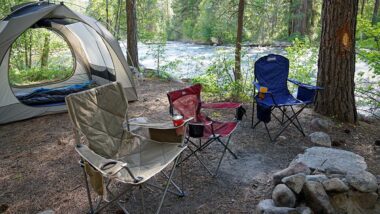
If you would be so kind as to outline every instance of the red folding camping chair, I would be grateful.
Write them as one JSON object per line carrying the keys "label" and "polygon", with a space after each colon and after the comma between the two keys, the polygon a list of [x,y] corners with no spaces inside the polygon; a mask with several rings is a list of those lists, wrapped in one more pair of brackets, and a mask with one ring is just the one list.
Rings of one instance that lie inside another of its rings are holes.
{"label": "red folding camping chair", "polygon": [[[183,159],[181,163],[193,155],[194,155],[212,176],[216,176],[226,152],[227,150],[236,160],[237,157],[228,146],[229,145],[232,133],[236,130],[239,122],[242,118],[243,114],[245,114],[245,110],[240,103],[227,102],[215,103],[202,103],[200,94],[203,87],[199,84],[197,84],[180,90],[173,91],[168,93],[168,97],[170,106],[170,114],[174,117],[175,111],[186,119],[191,117],[195,118],[189,123],[189,126],[186,141],[185,141],[187,145],[192,144],[196,149],[188,147],[191,152],[188,156]],[[213,142],[219,142],[224,148],[216,169],[214,174],[199,157],[197,153],[209,146]],[[236,109],[236,118],[234,121],[224,122],[216,121],[206,116],[206,114],[200,111],[203,109]],[[199,143],[198,144],[193,141],[194,139],[198,139]],[[220,138],[228,138],[225,142]],[[205,141],[202,143],[202,139]]]}

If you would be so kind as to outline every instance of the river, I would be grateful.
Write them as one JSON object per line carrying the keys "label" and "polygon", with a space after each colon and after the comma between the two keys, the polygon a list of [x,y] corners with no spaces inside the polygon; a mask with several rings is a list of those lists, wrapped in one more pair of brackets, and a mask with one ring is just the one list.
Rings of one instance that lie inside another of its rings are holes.
{"label": "river", "polygon": [[[160,58],[160,67],[176,79],[189,79],[204,74],[209,66],[216,60],[225,58],[233,60],[235,47],[233,46],[218,46],[202,45],[190,43],[174,42],[167,42],[165,45],[161,45]],[[243,47],[242,52],[244,53],[242,59],[242,66],[243,72],[253,72],[253,63],[259,58],[270,53],[279,54],[286,56],[287,52],[284,48],[272,47]],[[364,86],[370,84],[376,84],[380,82],[380,75],[374,75],[369,66],[364,62],[357,59],[356,66],[356,74],[355,78],[356,86]],[[151,45],[139,43],[138,46],[140,64],[149,69],[157,69],[157,44]],[[316,80],[317,70],[317,64],[312,66],[310,74],[312,79]],[[360,98],[357,96],[357,104],[363,109],[370,109],[366,104],[362,103]],[[122,45],[123,52],[125,53],[124,45]],[[173,65],[171,66],[164,66],[170,63]],[[301,59],[296,63],[300,63]]]}
{"label": "river", "polygon": [[[165,70],[175,78],[182,79],[186,79],[198,76],[204,73],[211,64],[220,57],[228,59],[234,59],[234,52],[235,48],[232,46],[218,46],[202,45],[190,43],[174,42],[170,41],[163,45],[159,46],[162,50],[160,56],[160,66],[164,66],[170,63],[173,65]],[[282,48],[266,47],[262,47],[248,48],[244,47],[242,51],[246,53],[243,54],[242,63],[243,69],[249,68],[253,63],[256,60],[260,57],[272,53],[286,55],[286,51]],[[139,43],[138,46],[140,64],[141,64],[146,68],[153,69],[157,69],[157,55],[158,45],[156,44],[150,45]]]}
{"label": "river", "polygon": [[[220,57],[224,58],[233,59],[235,47],[233,46],[214,46],[170,41],[165,44],[167,45],[162,45],[161,48],[160,65],[161,67],[171,63],[176,65],[166,69],[166,71],[176,78],[181,79],[186,79],[198,76],[204,73],[211,64]],[[287,55],[287,53],[284,48],[274,47],[243,47],[242,52],[244,52],[242,60],[242,67],[249,72],[253,72],[253,63],[259,58],[270,53],[276,54]],[[157,44],[150,45],[139,43],[138,46],[140,64],[146,68],[153,69],[157,69]],[[371,79],[372,77],[369,66],[365,63],[363,61],[357,60],[356,67],[356,74],[364,73],[364,77],[360,77]],[[317,65],[313,66],[314,75],[316,77]],[[123,46],[123,51],[125,54],[125,48]]]}

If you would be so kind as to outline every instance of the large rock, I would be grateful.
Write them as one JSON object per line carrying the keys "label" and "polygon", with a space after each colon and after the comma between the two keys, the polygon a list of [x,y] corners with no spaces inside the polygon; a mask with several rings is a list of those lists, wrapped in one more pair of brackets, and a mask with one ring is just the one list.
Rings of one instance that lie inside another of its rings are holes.
{"label": "large rock", "polygon": [[329,200],[329,198],[323,187],[321,183],[312,181],[306,181],[305,185],[304,186],[303,191],[305,198],[306,204],[312,209],[314,213],[323,214],[330,214],[335,213],[334,209],[331,204]]}
{"label": "large rock", "polygon": [[331,195],[330,200],[337,213],[354,214],[380,214],[380,203],[376,203],[378,196],[376,193],[364,193],[356,191],[349,191],[349,192],[333,194]]}
{"label": "large rock", "polygon": [[275,184],[279,184],[282,179],[283,178],[292,175],[300,173],[303,173],[307,175],[310,174],[311,171],[310,170],[306,165],[301,162],[297,162],[297,163],[292,164],[291,163],[289,167],[277,172],[273,175],[273,180]]}
{"label": "large rock", "polygon": [[372,209],[375,207],[378,197],[377,193],[372,192],[368,193],[355,191],[352,191],[350,194],[352,201],[362,208],[367,209]]}
{"label": "large rock", "polygon": [[313,211],[308,207],[296,207],[296,211],[297,210],[299,214],[313,214]]}
{"label": "large rock", "polygon": [[316,118],[312,119],[312,120],[310,124],[310,128],[315,131],[330,131],[332,126],[332,122],[330,121],[328,121],[324,119],[319,118]]}
{"label": "large rock", "polygon": [[327,180],[328,180],[328,177],[326,175],[322,174],[318,174],[316,175],[307,175],[306,177],[306,181],[312,181],[322,183]]}
{"label": "large rock", "polygon": [[311,142],[318,145],[327,147],[331,147],[331,139],[329,135],[323,132],[315,132],[309,135]]}
{"label": "large rock", "polygon": [[367,165],[364,160],[364,158],[354,153],[347,151],[338,149],[322,147],[312,147],[305,150],[304,154],[299,154],[296,159],[293,160],[290,165],[296,164],[297,162],[301,162],[305,164],[310,168],[314,169],[318,169],[322,171],[326,171],[324,170],[332,167],[346,174],[348,172],[355,172],[362,171],[367,169]]}
{"label": "large rock", "polygon": [[280,181],[283,183],[297,194],[300,193],[305,182],[306,178],[305,174],[301,173],[299,173],[297,174],[286,177],[285,177]]}
{"label": "large rock", "polygon": [[346,175],[346,179],[349,184],[356,189],[362,192],[373,192],[377,191],[378,187],[376,177],[372,174],[366,171],[362,171],[360,172],[351,172]]}
{"label": "large rock", "polygon": [[349,188],[343,181],[338,178],[332,178],[323,182],[323,185],[326,191],[341,192],[345,192],[349,190]]}
{"label": "large rock", "polygon": [[274,204],[278,207],[294,207],[296,202],[296,197],[295,195],[286,185],[282,184],[278,184],[274,189],[272,193],[272,198],[274,202]]}
{"label": "large rock", "polygon": [[271,199],[265,199],[267,200],[260,201],[256,208],[255,213],[258,214],[299,214],[299,213],[295,208],[283,207],[276,207],[273,200]]}

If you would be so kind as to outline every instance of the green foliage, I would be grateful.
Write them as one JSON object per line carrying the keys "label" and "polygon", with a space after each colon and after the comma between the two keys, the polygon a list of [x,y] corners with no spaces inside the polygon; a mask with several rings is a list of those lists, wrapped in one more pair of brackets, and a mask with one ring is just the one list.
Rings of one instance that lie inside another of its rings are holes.
{"label": "green foliage", "polygon": [[54,67],[45,68],[35,67],[34,67],[22,70],[15,69],[10,72],[9,75],[10,84],[16,86],[26,86],[30,85],[46,83],[47,81],[52,82],[64,80],[68,78],[72,75],[73,70],[68,68]]}
{"label": "green foliage", "polygon": [[360,59],[369,64],[374,71],[374,73],[380,75],[380,22],[373,26],[370,21],[359,16],[357,23],[358,27],[357,28],[357,34],[358,40],[357,44],[358,50],[358,55]]}
{"label": "green foliage", "polygon": [[[228,57],[223,53],[219,53],[218,56],[211,64],[203,75],[193,78],[192,81],[193,84],[198,83],[202,84],[204,89],[204,95],[211,99],[224,100],[228,99],[244,101],[249,101],[251,97],[252,89],[252,85],[251,83],[253,79],[252,71],[248,70],[242,70],[243,76],[243,81],[239,82],[234,81],[233,73],[234,65],[234,59]],[[247,67],[251,67],[254,65],[252,64]]]}
{"label": "green foliage", "polygon": [[4,18],[6,16],[11,12],[11,8],[19,4],[26,3],[26,2],[30,2],[30,0],[3,0],[5,1],[1,1],[0,6],[0,20]]}
{"label": "green foliage", "polygon": [[[295,38],[291,46],[286,48],[287,56],[290,65],[289,72],[289,77],[308,84],[315,84],[316,80],[317,69],[318,51],[318,47],[312,44],[309,39],[305,38],[306,39],[301,39]],[[289,85],[292,87],[295,85]]]}
{"label": "green foliage", "polygon": [[[372,113],[380,108],[380,40],[380,23],[372,25],[370,20],[371,16],[364,12],[363,16],[358,16],[357,23],[357,31],[356,36],[357,41],[356,45],[357,51],[357,55],[359,59],[365,62],[369,65],[370,69],[369,71],[362,71],[356,73],[355,82],[356,84],[355,93],[357,100],[357,106],[365,106],[365,109],[361,109],[363,110]],[[368,11],[367,6],[363,11]]]}
{"label": "green foliage", "polygon": [[[60,81],[66,79],[72,75],[74,63],[73,57],[69,47],[62,37],[49,30],[36,28],[38,29],[29,29],[25,32],[13,43],[11,51],[9,69],[9,80],[12,86],[22,86],[45,83],[48,82]],[[48,59],[46,67],[41,67],[41,59],[44,51],[48,51],[47,53]],[[44,39],[48,34],[49,38],[48,49],[44,49]]]}

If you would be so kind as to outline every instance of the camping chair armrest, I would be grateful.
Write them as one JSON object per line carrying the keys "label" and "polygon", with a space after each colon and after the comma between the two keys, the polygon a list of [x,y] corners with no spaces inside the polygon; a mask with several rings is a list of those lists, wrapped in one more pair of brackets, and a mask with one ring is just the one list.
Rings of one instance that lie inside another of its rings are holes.
{"label": "camping chair armrest", "polygon": [[300,87],[307,88],[305,89],[312,90],[322,90],[323,88],[318,86],[308,85],[310,84],[305,84],[293,79],[288,79],[288,81]]}
{"label": "camping chair armrest", "polygon": [[128,122],[129,126],[136,126],[145,128],[156,129],[175,129],[186,125],[189,121],[193,120],[193,118],[192,117],[185,120],[184,121],[180,126],[174,126],[172,121],[156,122],[149,122],[145,117],[143,121],[139,118],[134,118],[129,120]]}
{"label": "camping chair armrest", "polygon": [[203,103],[202,101],[201,106],[201,108],[208,109],[235,109],[239,108],[242,104],[241,103],[231,102],[226,102],[210,103]]}
{"label": "camping chair armrest", "polygon": [[140,180],[134,176],[131,172],[127,166],[127,163],[116,160],[110,159],[108,159],[97,154],[86,145],[82,144],[78,144],[75,148],[79,155],[93,167],[98,171],[102,173],[104,176],[109,177],[114,177],[120,170],[125,169],[126,169],[134,181],[137,182]]}

